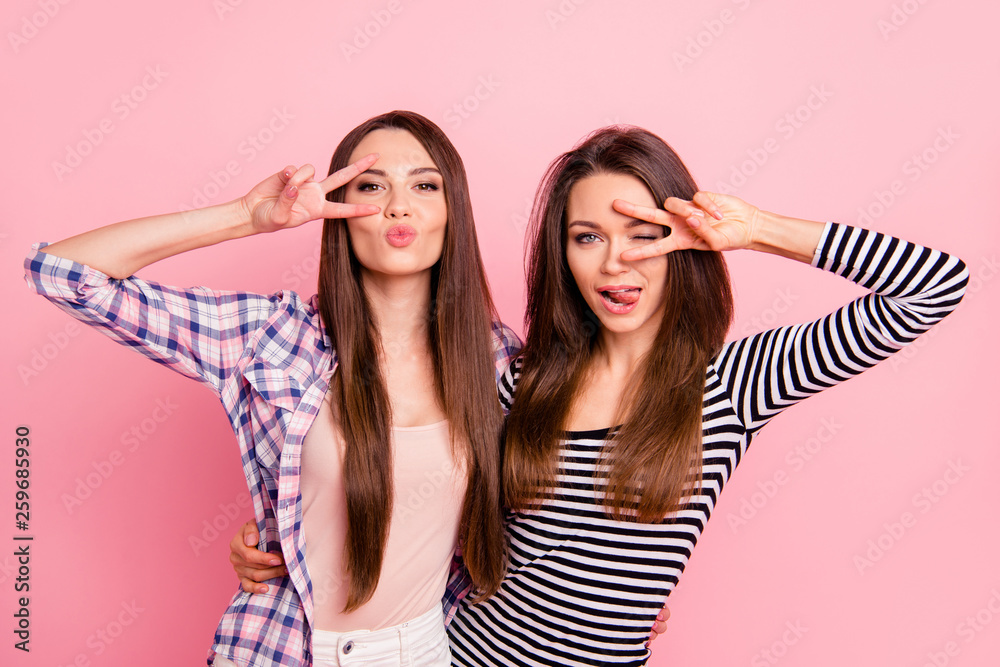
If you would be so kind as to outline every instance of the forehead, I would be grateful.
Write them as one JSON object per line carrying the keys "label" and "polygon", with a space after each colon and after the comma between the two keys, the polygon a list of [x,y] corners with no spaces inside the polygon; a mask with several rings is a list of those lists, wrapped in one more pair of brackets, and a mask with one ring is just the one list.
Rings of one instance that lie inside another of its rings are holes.
{"label": "forehead", "polygon": [[639,205],[655,207],[656,203],[652,194],[643,182],[636,177],[625,174],[598,174],[581,179],[571,188],[567,203],[567,221],[588,220],[593,222],[606,221],[628,221],[629,217],[619,213],[612,208],[612,202],[616,199],[622,199]]}
{"label": "forehead", "polygon": [[349,161],[354,162],[371,153],[380,153],[379,159],[375,166],[387,170],[388,166],[408,170],[414,168],[437,166],[431,158],[424,146],[408,131],[401,129],[376,129],[365,136],[359,143],[352,153]]}

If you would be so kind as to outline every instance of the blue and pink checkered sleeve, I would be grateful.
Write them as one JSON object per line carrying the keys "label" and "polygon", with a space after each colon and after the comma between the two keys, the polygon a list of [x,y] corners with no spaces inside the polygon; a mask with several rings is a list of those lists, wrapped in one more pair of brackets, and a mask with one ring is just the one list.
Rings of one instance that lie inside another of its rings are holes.
{"label": "blue and pink checkered sleeve", "polygon": [[216,292],[203,287],[175,288],[137,278],[114,279],[93,268],[44,252],[45,244],[35,244],[24,262],[26,281],[32,289],[78,320],[100,331],[114,340],[179,373],[208,385],[217,394],[243,352],[249,338],[274,309],[276,298],[238,292]]}

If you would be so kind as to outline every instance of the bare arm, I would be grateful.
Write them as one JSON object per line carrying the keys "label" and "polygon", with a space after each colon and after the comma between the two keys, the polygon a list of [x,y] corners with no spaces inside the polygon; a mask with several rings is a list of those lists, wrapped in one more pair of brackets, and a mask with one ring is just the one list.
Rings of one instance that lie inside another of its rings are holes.
{"label": "bare arm", "polygon": [[246,195],[235,201],[192,211],[152,216],[117,223],[86,232],[44,247],[44,252],[85,264],[115,278],[127,278],[142,268],[162,259],[191,250],[250,235],[295,227],[315,219],[353,217],[373,214],[379,211],[377,206],[334,203],[326,201],[327,193],[347,183],[372,165],[379,156],[372,154],[319,182],[312,180],[315,172],[312,166],[288,167],[258,184]]}

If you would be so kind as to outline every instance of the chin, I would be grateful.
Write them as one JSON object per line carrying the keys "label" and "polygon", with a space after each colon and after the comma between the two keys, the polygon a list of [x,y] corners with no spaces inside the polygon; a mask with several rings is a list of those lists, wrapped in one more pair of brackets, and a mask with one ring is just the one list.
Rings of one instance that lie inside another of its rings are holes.
{"label": "chin", "polygon": [[630,323],[622,322],[615,322],[610,326],[602,322],[603,328],[607,330],[608,332],[618,334],[628,334],[636,331],[641,327],[638,325],[631,325]]}
{"label": "chin", "polygon": [[411,262],[402,262],[390,264],[384,267],[382,272],[388,275],[399,276],[401,277],[423,273],[430,270],[433,265],[422,262],[413,261]]}
{"label": "chin", "polygon": [[596,316],[600,323],[601,327],[609,333],[620,335],[625,335],[634,333],[651,328],[658,330],[660,323],[659,319],[654,316],[645,316],[641,313],[632,312],[625,316],[619,316],[603,314]]}
{"label": "chin", "polygon": [[612,333],[628,333],[637,329],[638,325],[630,318],[626,319],[626,317],[601,314],[596,316],[602,328]]}

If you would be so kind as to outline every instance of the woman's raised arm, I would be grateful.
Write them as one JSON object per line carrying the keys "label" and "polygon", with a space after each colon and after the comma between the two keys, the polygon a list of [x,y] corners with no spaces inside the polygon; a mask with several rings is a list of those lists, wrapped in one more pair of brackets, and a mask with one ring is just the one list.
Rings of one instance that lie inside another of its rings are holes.
{"label": "woman's raised arm", "polygon": [[379,212],[378,206],[333,203],[326,200],[327,193],[347,183],[374,164],[379,156],[372,154],[318,182],[311,179],[316,174],[311,164],[298,168],[290,166],[259,183],[245,196],[232,202],[195,210],[147,217],[111,224],[43,247],[42,251],[89,266],[113,278],[127,278],[143,267],[176,254],[249,235],[296,227],[312,220],[324,218],[342,218],[369,215]]}
{"label": "woman's raised arm", "polygon": [[289,168],[264,180],[238,201],[195,211],[148,217],[106,226],[51,245],[37,244],[25,260],[25,276],[30,287],[68,314],[126,346],[190,378],[201,381],[220,393],[254,330],[279,311],[308,318],[308,310],[295,293],[283,292],[269,297],[241,292],[219,292],[202,287],[176,288],[133,277],[133,273],[147,264],[185,251],[253,233],[264,233],[297,226],[318,218],[366,215],[379,211],[378,207],[340,204],[326,201],[326,193],[350,181],[373,164],[377,156],[371,155],[319,182],[312,180],[313,167]]}
{"label": "woman's raised arm", "polygon": [[813,322],[777,328],[724,344],[713,365],[729,393],[742,423],[749,430],[759,429],[778,413],[800,400],[855,376],[898,351],[953,311],[961,301],[968,279],[968,270],[960,258],[873,231],[838,224],[807,221],[763,212],[735,197],[701,192],[691,201],[668,199],[664,211],[616,201],[615,206],[621,213],[671,227],[672,233],[665,238],[621,254],[624,260],[632,260],[686,248],[724,250],[744,248],[782,255],[837,274],[866,288],[870,293]]}

